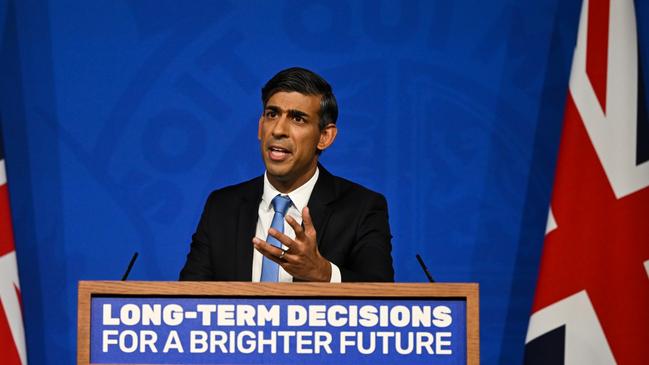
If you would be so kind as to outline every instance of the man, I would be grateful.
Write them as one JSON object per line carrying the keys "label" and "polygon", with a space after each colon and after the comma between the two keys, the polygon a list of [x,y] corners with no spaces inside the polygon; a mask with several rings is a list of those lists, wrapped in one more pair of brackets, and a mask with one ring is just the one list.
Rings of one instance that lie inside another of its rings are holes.
{"label": "man", "polygon": [[353,281],[394,281],[391,253],[391,236],[388,221],[387,205],[384,197],[359,185],[332,175],[318,164],[319,155],[333,143],[337,134],[336,122],[338,111],[336,100],[329,84],[317,74],[303,68],[291,68],[278,72],[262,89],[263,113],[259,120],[258,137],[266,170],[264,175],[243,183],[214,191],[208,199],[192,241],[186,263],[180,274],[180,280],[263,281],[311,281],[330,282]]}

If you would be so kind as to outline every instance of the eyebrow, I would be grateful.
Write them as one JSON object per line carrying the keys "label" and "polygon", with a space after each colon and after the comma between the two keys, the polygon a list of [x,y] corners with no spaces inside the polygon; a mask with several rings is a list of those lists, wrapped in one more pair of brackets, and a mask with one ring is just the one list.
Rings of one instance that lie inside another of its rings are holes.
{"label": "eyebrow", "polygon": [[[302,111],[295,109],[288,109],[287,113],[289,117],[300,117],[304,119],[308,119],[310,118],[309,114],[306,113]],[[272,105],[267,105],[265,109],[266,110],[270,110],[276,112],[283,112],[283,111],[280,107]]]}
{"label": "eyebrow", "polygon": [[310,116],[306,113],[299,110],[293,109],[289,109],[288,112],[288,116],[291,117],[299,117],[304,119],[308,119],[309,117]]}

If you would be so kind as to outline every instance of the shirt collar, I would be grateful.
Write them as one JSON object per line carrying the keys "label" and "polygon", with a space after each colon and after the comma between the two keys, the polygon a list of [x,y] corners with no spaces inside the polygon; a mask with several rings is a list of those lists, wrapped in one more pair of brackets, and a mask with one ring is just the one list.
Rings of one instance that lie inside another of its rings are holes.
{"label": "shirt collar", "polygon": [[274,197],[278,195],[288,195],[296,209],[301,213],[304,207],[306,207],[316,183],[319,175],[319,168],[317,167],[313,176],[304,184],[287,194],[283,194],[273,187],[267,176],[267,172],[264,173],[264,185],[262,199],[262,206],[267,210],[271,210],[272,208],[271,204]]}

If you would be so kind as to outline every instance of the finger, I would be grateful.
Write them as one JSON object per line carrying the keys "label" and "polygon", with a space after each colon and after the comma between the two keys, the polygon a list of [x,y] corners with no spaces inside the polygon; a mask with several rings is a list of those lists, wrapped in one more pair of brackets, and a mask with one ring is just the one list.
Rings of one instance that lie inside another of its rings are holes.
{"label": "finger", "polygon": [[275,238],[281,243],[290,249],[295,246],[295,241],[283,233],[280,232],[273,228],[269,228],[269,235],[270,235]]}
{"label": "finger", "polygon": [[[283,259],[279,259],[279,255],[280,256],[284,250],[280,248],[266,242],[255,237],[252,241],[253,241],[254,247],[263,255],[273,261],[279,264],[283,263]],[[286,258],[286,253],[285,256]]]}
{"label": "finger", "polygon": [[[294,254],[290,253],[288,249],[284,250],[265,241],[259,239],[255,237],[253,240],[254,247],[263,255],[286,269],[286,264],[295,264],[300,262],[299,255]],[[281,253],[284,252],[284,255]]]}
{"label": "finger", "polygon": [[304,234],[304,230],[302,226],[291,216],[287,215],[285,219],[286,221],[293,229],[297,238],[301,238]]}
{"label": "finger", "polygon": [[304,207],[302,211],[302,215],[304,227],[304,232],[308,235],[313,236],[314,240],[315,239],[315,235],[316,233],[311,216],[310,215],[310,211],[308,207]]}

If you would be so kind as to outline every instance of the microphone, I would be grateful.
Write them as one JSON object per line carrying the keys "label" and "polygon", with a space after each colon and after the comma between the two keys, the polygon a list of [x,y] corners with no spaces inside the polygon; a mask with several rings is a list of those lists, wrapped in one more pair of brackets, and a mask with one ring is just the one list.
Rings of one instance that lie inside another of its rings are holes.
{"label": "microphone", "polygon": [[434,283],[435,281],[424,263],[423,260],[419,254],[416,254],[416,258],[427,277],[430,283]]}
{"label": "microphone", "polygon": [[126,281],[131,270],[138,256],[138,252],[135,252],[128,266],[126,271],[123,276],[121,280],[124,281]]}

